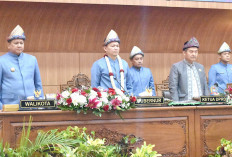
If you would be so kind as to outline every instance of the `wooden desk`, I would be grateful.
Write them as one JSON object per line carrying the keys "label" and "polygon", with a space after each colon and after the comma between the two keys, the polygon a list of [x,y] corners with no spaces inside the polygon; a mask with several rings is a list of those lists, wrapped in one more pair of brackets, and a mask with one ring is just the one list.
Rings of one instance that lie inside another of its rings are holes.
{"label": "wooden desk", "polygon": [[145,139],[149,143],[156,145],[155,149],[164,156],[179,156],[199,157],[213,152],[220,143],[220,139],[223,137],[227,139],[232,139],[232,106],[226,106],[196,106],[174,107],[162,107],[138,108],[127,112],[121,113],[125,120],[122,120],[116,115],[112,113],[106,113],[101,117],[97,117],[92,114],[76,114],[75,112],[63,111],[33,111],[27,112],[23,111],[13,112],[0,112],[0,137],[11,144],[11,146],[15,146],[19,139],[23,124],[24,116],[26,121],[28,121],[30,114],[33,118],[32,129],[31,134],[31,138],[35,138],[38,130],[46,130],[58,128],[61,129],[66,129],[67,126],[72,126],[87,127],[89,131],[94,130],[98,130],[102,128],[107,128],[111,130],[115,130],[121,133],[132,134]]}

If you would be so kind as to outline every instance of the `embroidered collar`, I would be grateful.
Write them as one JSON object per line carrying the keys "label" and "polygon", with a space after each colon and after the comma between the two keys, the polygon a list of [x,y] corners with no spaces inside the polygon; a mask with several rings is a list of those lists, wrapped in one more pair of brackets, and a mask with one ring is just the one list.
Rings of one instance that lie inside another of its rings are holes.
{"label": "embroidered collar", "polygon": [[193,67],[194,65],[194,61],[192,64],[188,62],[188,61],[184,59],[184,63],[188,65],[189,67]]}

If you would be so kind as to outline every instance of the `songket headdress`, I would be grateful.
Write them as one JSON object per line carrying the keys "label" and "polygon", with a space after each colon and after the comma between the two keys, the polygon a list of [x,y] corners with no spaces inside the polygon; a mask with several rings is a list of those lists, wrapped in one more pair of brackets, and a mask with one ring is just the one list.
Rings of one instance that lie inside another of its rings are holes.
{"label": "songket headdress", "polygon": [[231,52],[231,50],[229,46],[225,41],[221,46],[219,50],[218,49],[218,54],[220,54],[224,52]]}
{"label": "songket headdress", "polygon": [[192,37],[189,41],[185,42],[183,49],[183,50],[187,50],[186,49],[191,47],[195,47],[199,48],[199,43],[195,37]]}
{"label": "songket headdress", "polygon": [[120,43],[120,40],[117,34],[114,30],[111,30],[107,36],[104,41],[104,46],[106,46],[110,43],[112,42],[116,42]]}
{"label": "songket headdress", "polygon": [[142,54],[140,55],[144,56],[144,54],[141,50],[141,49],[136,46],[135,45],[132,49],[130,56],[130,60],[131,59],[135,56],[139,54]]}
{"label": "songket headdress", "polygon": [[9,42],[15,39],[21,39],[25,40],[26,38],[23,30],[21,26],[17,25],[13,30],[7,39],[8,43]]}

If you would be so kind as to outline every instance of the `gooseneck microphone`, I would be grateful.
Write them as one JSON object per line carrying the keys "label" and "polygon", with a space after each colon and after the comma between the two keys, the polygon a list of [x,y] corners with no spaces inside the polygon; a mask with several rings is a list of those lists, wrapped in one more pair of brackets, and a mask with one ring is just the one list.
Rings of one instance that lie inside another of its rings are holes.
{"label": "gooseneck microphone", "polygon": [[126,95],[130,95],[121,85],[121,84],[114,75],[113,79],[114,77],[114,81],[115,79],[118,84],[119,84],[120,88],[124,90],[126,94]]}
{"label": "gooseneck microphone", "polygon": [[222,88],[217,84],[219,83],[215,83],[214,85],[223,91],[224,91],[226,90]]}

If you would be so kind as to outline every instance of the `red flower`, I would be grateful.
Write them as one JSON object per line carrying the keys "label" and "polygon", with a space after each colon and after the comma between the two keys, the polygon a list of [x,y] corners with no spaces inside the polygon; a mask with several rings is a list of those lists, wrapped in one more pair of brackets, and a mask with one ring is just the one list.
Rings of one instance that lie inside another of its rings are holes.
{"label": "red flower", "polygon": [[228,95],[229,93],[230,98],[231,97],[232,91],[232,89],[230,85],[225,91]]}
{"label": "red flower", "polygon": [[85,91],[81,91],[81,95],[86,96],[87,96],[87,93]]}
{"label": "red flower", "polygon": [[110,71],[109,76],[113,76],[114,74],[111,72]]}
{"label": "red flower", "polygon": [[116,95],[116,93],[114,89],[110,88],[109,87],[108,93],[111,95]]}
{"label": "red flower", "polygon": [[103,97],[102,96],[101,92],[97,92],[99,98]]}
{"label": "red flower", "polygon": [[68,104],[69,106],[72,102],[72,99],[70,98],[69,97],[66,101]]}
{"label": "red flower", "polygon": [[72,93],[77,92],[79,90],[77,88],[73,88],[72,91]]}
{"label": "red flower", "polygon": [[120,72],[124,72],[124,70],[122,69],[120,69]]}
{"label": "red flower", "polygon": [[230,85],[228,88],[229,93],[232,94],[232,89]]}
{"label": "red flower", "polygon": [[135,102],[136,101],[136,97],[132,96],[131,95],[130,100],[131,102]]}
{"label": "red flower", "polygon": [[95,87],[93,88],[92,88],[95,92],[99,92],[99,89]]}
{"label": "red flower", "polygon": [[57,99],[58,101],[61,97],[61,94],[57,94],[56,100]]}
{"label": "red flower", "polygon": [[105,105],[103,108],[103,109],[106,113],[109,109],[109,105]]}
{"label": "red flower", "polygon": [[121,101],[116,98],[112,100],[111,101],[111,102],[113,106],[114,109],[117,109],[117,106],[121,106],[119,105],[123,102]]}
{"label": "red flower", "polygon": [[92,108],[90,109],[97,108],[97,106],[99,102],[100,101],[95,101],[98,99],[96,98],[92,99],[89,99],[89,103],[85,106],[88,107]]}

